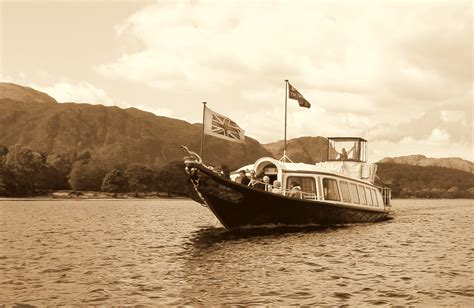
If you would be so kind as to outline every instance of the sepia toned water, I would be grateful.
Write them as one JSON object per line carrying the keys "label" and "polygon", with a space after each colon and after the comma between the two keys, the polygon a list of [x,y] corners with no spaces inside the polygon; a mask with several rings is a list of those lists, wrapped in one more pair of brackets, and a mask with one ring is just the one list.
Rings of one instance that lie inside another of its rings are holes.
{"label": "sepia toned water", "polygon": [[289,228],[225,231],[210,212],[193,201],[145,200],[20,201],[0,201],[0,304],[63,305],[200,304],[287,305],[293,304],[316,305],[423,305],[470,306],[474,301],[474,208],[472,200],[394,200],[394,219],[387,222],[331,228]]}

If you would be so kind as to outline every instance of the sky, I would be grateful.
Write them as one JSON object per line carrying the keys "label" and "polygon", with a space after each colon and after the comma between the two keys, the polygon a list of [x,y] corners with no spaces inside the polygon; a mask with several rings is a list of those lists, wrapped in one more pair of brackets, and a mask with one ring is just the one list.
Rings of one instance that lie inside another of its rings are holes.
{"label": "sky", "polygon": [[368,139],[369,161],[376,161],[384,157],[418,154],[434,157],[459,157],[474,161],[473,130],[474,86],[473,75],[473,1],[442,1],[296,1],[245,1],[241,0],[215,1],[10,1],[0,0],[0,81],[13,82],[43,91],[60,101],[135,107],[159,115],[181,119],[193,123],[202,121],[202,102],[206,101],[211,109],[229,117],[245,130],[246,135],[265,143],[282,140],[284,135],[285,78],[312,104],[310,109],[300,107],[296,101],[288,100],[288,138],[307,136],[358,136]]}

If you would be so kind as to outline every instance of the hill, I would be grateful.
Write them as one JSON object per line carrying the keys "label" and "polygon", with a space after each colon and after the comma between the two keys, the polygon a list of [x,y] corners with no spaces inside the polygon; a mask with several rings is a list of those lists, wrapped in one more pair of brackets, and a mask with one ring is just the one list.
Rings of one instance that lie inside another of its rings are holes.
{"label": "hill", "polygon": [[[0,144],[9,147],[15,144],[22,144],[36,151],[65,155],[89,151],[92,157],[104,163],[107,167],[135,163],[158,166],[162,166],[172,161],[179,160],[183,157],[183,153],[178,147],[183,144],[198,152],[200,145],[202,125],[189,123],[185,121],[159,116],[133,108],[124,109],[99,105],[72,103],[59,103],[46,94],[29,88],[7,83],[0,83]],[[204,155],[207,164],[226,164],[233,168],[250,163],[263,156],[272,155],[257,141],[247,136],[245,144],[233,143],[206,135],[206,143]]]}
{"label": "hill", "polygon": [[[328,142],[326,138],[322,137],[301,137],[287,140],[287,155],[295,162],[302,162],[310,164],[313,164],[327,159],[328,147]],[[284,142],[285,141],[281,140],[276,142],[265,144],[263,145],[267,151],[269,151],[276,158],[280,158],[283,156],[284,146]]]}
{"label": "hill", "polygon": [[57,103],[57,101],[53,98],[47,94],[33,89],[28,87],[21,86],[13,83],[4,83],[0,82],[0,99],[8,99],[13,100],[19,102],[26,102],[49,103]]}
{"label": "hill", "polygon": [[464,171],[442,167],[432,166],[416,166],[404,164],[384,163],[378,163],[377,173],[382,182],[392,188],[392,193],[393,197],[400,197],[404,198],[408,197],[431,198],[474,198],[474,174]]}
{"label": "hill", "polygon": [[[7,83],[0,83],[0,156],[7,151],[2,145],[9,148],[17,143],[37,152],[35,157],[43,157],[43,152],[47,154],[47,162],[54,170],[48,169],[50,173],[59,172],[61,176],[61,184],[57,187],[67,187],[67,181],[83,162],[91,160],[95,163],[86,164],[91,174],[99,165],[102,173],[96,183],[99,187],[105,172],[117,167],[124,169],[136,163],[158,168],[181,159],[184,155],[178,147],[183,144],[198,152],[200,146],[202,125],[156,115],[133,108],[123,109],[116,107],[75,103],[59,103],[47,94],[29,88]],[[393,158],[385,158],[379,162],[378,174],[384,183],[392,187],[395,197],[474,197],[474,163],[458,158],[428,158],[422,155],[413,155]],[[206,135],[204,155],[205,163],[213,165],[227,164],[231,170],[250,163],[265,155],[280,158],[283,154],[283,140],[263,145],[248,136],[244,144],[230,142]],[[315,163],[326,159],[328,150],[327,139],[322,137],[302,137],[287,140],[288,156],[295,162]],[[0,173],[0,189],[7,184],[2,183]]]}
{"label": "hill", "polygon": [[379,163],[402,164],[406,165],[419,166],[432,166],[448,168],[460,170],[469,172],[474,174],[474,163],[460,158],[455,157],[443,158],[430,158],[423,155],[410,155],[390,158],[392,157],[387,157],[379,161]]}

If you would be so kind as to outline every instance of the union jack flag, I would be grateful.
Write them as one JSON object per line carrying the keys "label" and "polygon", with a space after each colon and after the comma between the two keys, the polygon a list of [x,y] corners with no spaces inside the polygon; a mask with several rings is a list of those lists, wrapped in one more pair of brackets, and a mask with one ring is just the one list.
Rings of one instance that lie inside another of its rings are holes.
{"label": "union jack flag", "polygon": [[245,138],[244,134],[244,130],[239,127],[236,123],[229,118],[225,116],[219,114],[206,107],[205,111],[204,122],[204,130],[206,134],[231,141],[238,142],[244,142]]}

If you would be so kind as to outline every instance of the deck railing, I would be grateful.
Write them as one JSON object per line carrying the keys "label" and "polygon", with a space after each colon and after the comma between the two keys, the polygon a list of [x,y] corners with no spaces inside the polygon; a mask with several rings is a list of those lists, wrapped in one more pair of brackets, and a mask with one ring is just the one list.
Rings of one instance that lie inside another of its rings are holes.
{"label": "deck railing", "polygon": [[392,206],[391,205],[391,188],[387,187],[378,187],[382,195],[384,205],[388,207]]}

